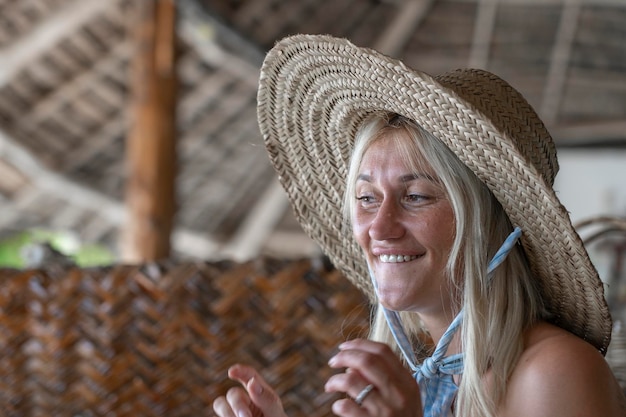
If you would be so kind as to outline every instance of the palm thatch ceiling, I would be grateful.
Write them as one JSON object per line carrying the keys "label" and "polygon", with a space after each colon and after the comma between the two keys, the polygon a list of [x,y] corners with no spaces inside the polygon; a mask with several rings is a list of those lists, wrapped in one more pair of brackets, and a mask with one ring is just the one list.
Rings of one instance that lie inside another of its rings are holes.
{"label": "palm thatch ceiling", "polygon": [[[177,111],[179,169],[176,186],[178,209],[173,237],[174,257],[227,258],[247,259],[261,253],[296,255],[311,253],[316,248],[300,233],[267,159],[256,125],[255,100],[258,71],[264,55],[277,39],[292,33],[326,33],[349,38],[359,45],[374,47],[432,75],[460,67],[481,67],[497,73],[521,90],[546,121],[559,146],[626,146],[626,1],[617,0],[177,0],[180,90]],[[0,0],[0,236],[35,227],[73,231],[84,242],[100,242],[119,252],[119,236],[126,219],[124,192],[127,177],[125,145],[129,124],[129,65],[133,52],[131,0]]]}

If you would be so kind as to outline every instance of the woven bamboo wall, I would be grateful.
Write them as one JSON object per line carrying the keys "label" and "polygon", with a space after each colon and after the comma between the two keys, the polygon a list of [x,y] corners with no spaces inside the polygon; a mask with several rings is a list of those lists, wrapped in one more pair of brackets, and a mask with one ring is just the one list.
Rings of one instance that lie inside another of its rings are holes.
{"label": "woven bamboo wall", "polygon": [[242,264],[226,262],[119,266],[95,269],[74,269],[52,268],[29,271],[2,271],[0,277],[0,414],[7,416],[189,416],[212,415],[211,402],[233,384],[226,379],[226,370],[234,362],[241,361],[258,366],[283,397],[288,411],[292,417],[328,415],[333,397],[323,393],[323,384],[332,372],[325,364],[338,343],[348,338],[364,334],[368,317],[367,306],[360,293],[337,272],[305,260],[292,262],[264,259]]}
{"label": "woven bamboo wall", "polygon": [[[289,416],[328,416],[333,396],[323,394],[323,385],[332,372],[325,364],[340,341],[365,334],[368,316],[366,301],[337,271],[309,261],[287,261],[260,259],[243,264],[227,262],[142,265],[87,269],[53,267],[29,271],[0,271],[0,415],[16,417],[47,416],[166,416],[170,417],[212,415],[211,402],[233,384],[226,377],[226,370],[233,362],[242,361],[259,367],[283,397]],[[617,333],[606,357],[626,390],[626,338],[623,329]]]}

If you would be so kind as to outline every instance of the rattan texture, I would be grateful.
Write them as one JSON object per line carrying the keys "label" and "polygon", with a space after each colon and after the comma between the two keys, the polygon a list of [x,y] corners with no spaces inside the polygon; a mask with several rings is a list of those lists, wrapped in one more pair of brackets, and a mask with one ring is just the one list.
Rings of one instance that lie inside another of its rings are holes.
{"label": "rattan texture", "polygon": [[305,231],[355,284],[373,299],[373,294],[364,258],[342,214],[346,175],[355,132],[362,120],[375,111],[395,112],[413,120],[446,144],[490,189],[505,209],[514,225],[523,228],[522,243],[556,324],[584,338],[605,354],[611,335],[611,319],[604,295],[604,288],[581,240],[552,188],[553,179],[558,170],[554,143],[537,114],[520,94],[499,77],[482,70],[459,70],[435,77],[406,67],[403,63],[366,48],[358,47],[346,40],[323,35],[298,35],[282,39],[267,55],[262,68],[258,93],[258,120],[270,158],[291,201],[295,214]]}
{"label": "rattan texture", "polygon": [[324,383],[332,373],[326,362],[342,340],[365,334],[369,315],[366,299],[339,271],[308,260],[286,261],[271,259],[259,259],[243,264],[229,262],[152,264],[91,269],[51,268],[27,271],[2,271],[0,289],[0,415],[18,417],[51,416],[186,416],[213,415],[211,402],[234,384],[226,378],[228,367],[237,361],[257,366],[280,393],[290,416],[319,416],[328,414],[333,396],[323,393]]}
{"label": "rattan texture", "polygon": [[611,345],[609,347],[606,357],[607,361],[618,381],[625,395],[626,395],[626,329],[623,323],[618,323],[614,328]]}

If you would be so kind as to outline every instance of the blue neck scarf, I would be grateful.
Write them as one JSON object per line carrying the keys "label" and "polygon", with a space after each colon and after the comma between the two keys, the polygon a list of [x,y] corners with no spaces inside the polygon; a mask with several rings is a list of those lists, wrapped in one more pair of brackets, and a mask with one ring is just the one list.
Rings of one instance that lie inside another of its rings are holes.
{"label": "blue neck scarf", "polygon": [[[419,364],[404,329],[398,312],[379,306],[383,312],[393,336],[420,387],[424,417],[445,417],[452,416],[452,407],[458,388],[454,381],[453,376],[463,374],[463,353],[445,356],[450,343],[462,323],[463,308],[454,319],[439,341],[432,355]],[[492,272],[501,264],[510,252],[521,235],[521,228],[516,228],[507,238],[488,265],[488,279],[491,279]],[[376,282],[370,269],[370,276],[376,289]]]}

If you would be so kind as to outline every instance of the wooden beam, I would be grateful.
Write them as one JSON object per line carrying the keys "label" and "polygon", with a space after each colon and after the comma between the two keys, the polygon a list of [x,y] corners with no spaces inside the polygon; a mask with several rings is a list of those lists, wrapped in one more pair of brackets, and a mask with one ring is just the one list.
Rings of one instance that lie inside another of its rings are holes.
{"label": "wooden beam", "polygon": [[[234,74],[244,82],[255,89],[258,85],[259,70],[265,54],[261,49],[221,22],[213,17],[195,0],[179,0],[177,3],[181,17],[180,34],[183,39],[194,47],[200,58],[207,64],[214,67],[228,69],[228,72]],[[240,261],[245,261],[257,256],[288,208],[289,203],[284,191],[276,180],[268,186],[239,227],[235,234],[225,246],[219,247],[209,244],[197,244],[194,256],[209,259],[217,257],[228,258]],[[188,233],[183,239],[181,235],[180,243],[186,242],[189,247],[194,240]],[[229,51],[237,51],[236,55]]]}
{"label": "wooden beam", "polygon": [[284,190],[276,179],[270,185],[259,200],[257,204],[249,213],[235,235],[224,249],[223,254],[227,257],[239,261],[247,261],[258,255],[261,249],[268,238],[273,232],[277,225],[284,216],[286,210],[289,206],[287,196]]}
{"label": "wooden beam", "polygon": [[477,15],[474,24],[474,30],[468,66],[474,68],[487,69],[489,54],[491,47],[491,41],[493,34],[493,30],[495,23],[498,0],[480,0],[477,9]]}
{"label": "wooden beam", "polygon": [[[6,228],[17,221],[18,212],[29,210],[27,206],[39,196],[49,194],[66,201],[79,209],[97,212],[102,219],[113,227],[119,228],[125,225],[127,217],[127,208],[121,203],[104,194],[76,183],[66,177],[48,169],[32,156],[30,152],[0,129],[0,159],[10,161],[31,184],[18,192],[17,200],[13,203],[17,206],[14,213],[10,216],[5,212],[0,219],[0,229]],[[205,259],[218,259],[223,256],[220,251],[223,245],[206,236],[190,230],[179,228],[173,234],[173,246],[178,252]]]}
{"label": "wooden beam", "polygon": [[175,199],[176,154],[176,91],[177,87],[176,60],[176,11],[174,0],[140,0],[135,3],[136,18],[134,35],[137,49],[133,61],[131,83],[132,120],[127,145],[128,180],[126,194],[129,217],[127,226],[124,231],[122,246],[122,259],[127,262],[145,262],[169,257],[171,248],[170,242],[176,208]]}
{"label": "wooden beam", "polygon": [[42,192],[47,192],[65,200],[81,208],[98,212],[105,219],[115,224],[121,223],[125,216],[124,207],[99,193],[69,180],[62,176],[44,167],[22,146],[0,130],[0,158],[9,161]]}
{"label": "wooden beam", "polygon": [[434,2],[434,0],[407,0],[400,6],[395,19],[388,25],[379,38],[374,46],[375,49],[389,56],[398,56],[410,38],[415,32],[419,26]]}
{"label": "wooden beam", "polygon": [[203,260],[222,260],[226,258],[222,251],[223,244],[210,239],[206,233],[202,234],[192,230],[178,228],[174,230],[172,237],[172,247],[186,257],[192,257]]}
{"label": "wooden beam", "polygon": [[584,146],[593,147],[594,143],[600,145],[609,146],[612,144],[617,147],[626,145],[626,120],[614,120],[616,121],[596,122],[591,122],[583,124],[578,123],[576,124],[548,126],[557,147],[567,147]]}
{"label": "wooden beam", "polygon": [[302,231],[274,231],[268,238],[265,243],[263,248],[263,252],[269,255],[275,255],[290,258],[300,258],[304,257],[313,258],[322,254],[321,248]]}
{"label": "wooden beam", "polygon": [[74,0],[58,10],[26,36],[13,43],[7,48],[0,50],[0,87],[8,83],[15,75],[32,61],[40,57],[44,52],[49,50],[60,41],[75,32],[80,27],[105,10],[118,6],[119,0],[104,1],[100,0]]}
{"label": "wooden beam", "polygon": [[[549,6],[562,5],[565,0],[499,0],[502,5],[532,6]],[[616,7],[622,8],[626,9],[626,2],[623,0],[581,0],[581,5],[586,6]],[[452,3],[476,3],[482,0],[446,0]]]}
{"label": "wooden beam", "polygon": [[580,0],[565,0],[562,7],[561,16],[552,52],[546,84],[544,90],[540,113],[544,121],[549,124],[557,120],[560,105],[564,92],[567,74],[567,69],[578,23],[578,19],[580,11]]}
{"label": "wooden beam", "polygon": [[[45,96],[40,97],[29,109],[29,116],[22,119],[16,119],[18,126],[23,126],[35,123],[36,124],[60,112],[59,108],[65,106],[67,102],[71,102],[76,97],[82,94],[92,86],[97,85],[103,77],[116,71],[123,65],[120,62],[128,59],[131,55],[132,51],[127,42],[116,44],[111,53],[106,58],[99,60],[97,65],[91,70],[82,72]],[[105,89],[99,89],[99,93]]]}
{"label": "wooden beam", "polygon": [[[265,54],[255,45],[243,38],[239,34],[208,14],[195,0],[178,0],[177,4],[181,19],[179,26],[179,31],[181,38],[194,47],[200,58],[207,64],[213,67],[228,69],[228,72],[237,75],[240,79],[256,89],[258,82],[260,68]],[[221,44],[228,42],[230,49]],[[238,52],[233,54],[228,49]]]}

